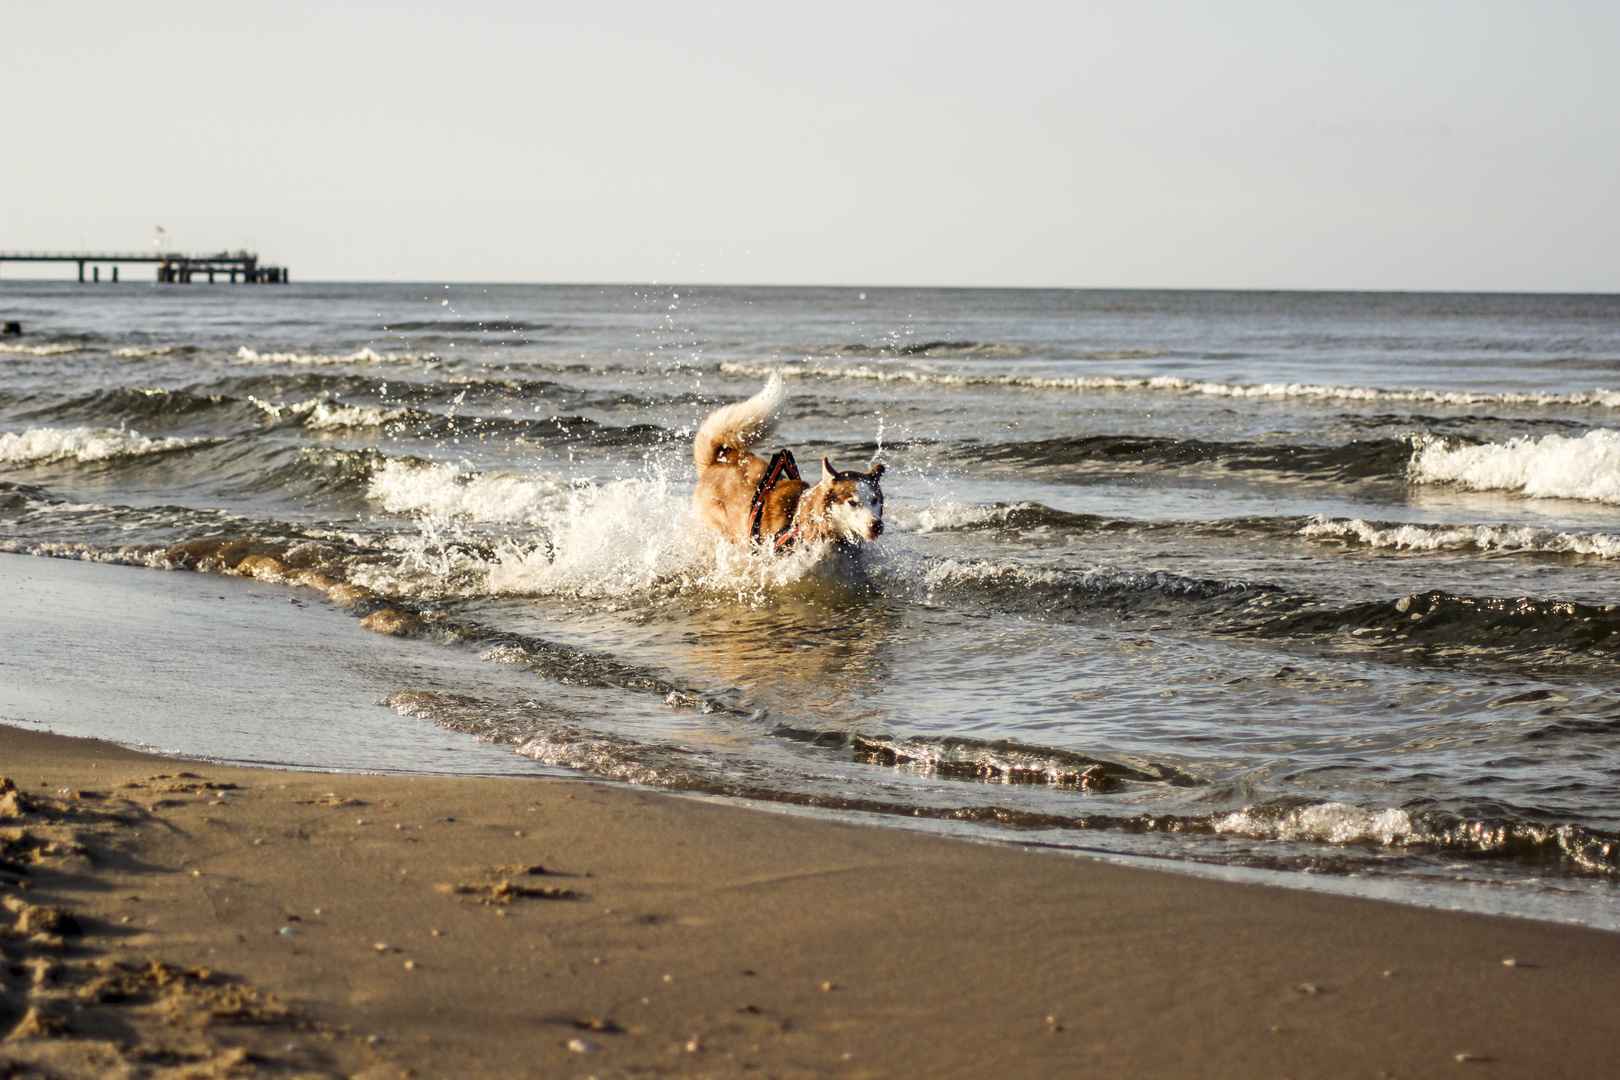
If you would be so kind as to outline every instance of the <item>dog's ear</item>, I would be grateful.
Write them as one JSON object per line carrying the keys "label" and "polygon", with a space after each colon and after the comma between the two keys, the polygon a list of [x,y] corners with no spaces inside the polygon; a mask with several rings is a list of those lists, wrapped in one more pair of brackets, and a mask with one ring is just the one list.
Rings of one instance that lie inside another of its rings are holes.
{"label": "dog's ear", "polygon": [[824,456],[822,462],[824,473],[824,479],[836,478],[837,471],[832,465],[829,457]]}
{"label": "dog's ear", "polygon": [[885,466],[881,461],[873,465],[864,475],[869,479],[874,482],[880,479],[885,470]]}

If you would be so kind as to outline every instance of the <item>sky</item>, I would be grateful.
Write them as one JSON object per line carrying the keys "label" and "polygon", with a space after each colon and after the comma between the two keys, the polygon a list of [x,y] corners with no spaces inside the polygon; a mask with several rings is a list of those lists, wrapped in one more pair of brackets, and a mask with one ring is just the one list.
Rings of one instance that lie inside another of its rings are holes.
{"label": "sky", "polygon": [[[0,0],[7,48],[0,74],[0,249],[152,249],[158,225],[178,252],[250,247],[300,281],[553,282],[1620,292],[1620,3],[1468,0],[1022,2],[482,2]],[[5,279],[40,274],[7,262]]]}

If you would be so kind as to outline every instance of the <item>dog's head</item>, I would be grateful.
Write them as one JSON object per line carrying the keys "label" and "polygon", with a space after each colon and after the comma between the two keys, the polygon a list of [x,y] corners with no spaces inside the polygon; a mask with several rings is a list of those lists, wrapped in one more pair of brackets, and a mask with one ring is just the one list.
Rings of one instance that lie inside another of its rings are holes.
{"label": "dog's head", "polygon": [[874,540],[883,533],[882,517],[884,500],[879,481],[885,467],[879,462],[865,472],[836,470],[825,456],[822,461],[824,472],[818,487],[824,488],[823,511],[825,525],[832,540],[843,543],[856,543]]}

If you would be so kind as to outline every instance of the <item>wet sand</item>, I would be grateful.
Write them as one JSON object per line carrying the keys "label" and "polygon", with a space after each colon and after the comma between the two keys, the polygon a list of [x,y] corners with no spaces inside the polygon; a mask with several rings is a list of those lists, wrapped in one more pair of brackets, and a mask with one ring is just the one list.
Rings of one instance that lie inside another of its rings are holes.
{"label": "wet sand", "polygon": [[1177,1077],[1589,1077],[1608,1073],[1620,990],[1620,934],[1187,877],[1037,852],[794,817],[578,781],[337,775],[190,764],[101,743],[0,726],[0,771],[15,787],[0,802],[0,1075],[254,1076]]}

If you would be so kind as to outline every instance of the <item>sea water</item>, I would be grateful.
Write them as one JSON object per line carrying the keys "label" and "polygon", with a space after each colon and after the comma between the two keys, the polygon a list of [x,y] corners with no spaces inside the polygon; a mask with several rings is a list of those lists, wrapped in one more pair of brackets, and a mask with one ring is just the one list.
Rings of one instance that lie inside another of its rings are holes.
{"label": "sea water", "polygon": [[[567,773],[987,838],[1307,882],[1381,895],[1620,926],[1620,297],[1596,296],[429,285],[172,286],[4,282],[0,308],[26,332],[0,340],[0,549],[123,566],[105,606],[145,605],[194,630],[217,619],[246,657],[237,680],[275,692],[210,712],[182,693],[142,710],[107,708],[53,637],[9,628],[8,652],[61,661],[9,665],[6,717],[191,754],[320,768]],[[887,532],[855,558],[805,549],[771,560],[704,535],[690,517],[691,433],[713,407],[750,396],[778,372],[792,395],[777,436],[813,480],[825,455],[840,469],[886,463]],[[296,585],[201,586],[249,550],[372,593],[347,611]],[[95,618],[89,607],[81,631],[116,663],[142,653],[125,620]],[[359,620],[386,607],[410,617],[411,638],[372,636]],[[349,675],[313,678],[316,651]],[[170,645],[207,654],[207,631]],[[159,681],[185,682],[186,665],[159,666]],[[55,705],[21,684],[59,684]]]}

